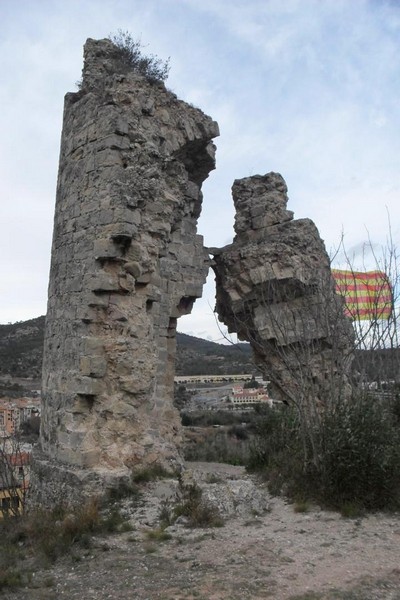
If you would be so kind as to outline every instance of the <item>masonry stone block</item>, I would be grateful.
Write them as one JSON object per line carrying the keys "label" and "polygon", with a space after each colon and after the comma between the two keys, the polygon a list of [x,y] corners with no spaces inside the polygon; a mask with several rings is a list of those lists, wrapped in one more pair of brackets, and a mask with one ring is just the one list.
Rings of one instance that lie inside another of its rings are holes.
{"label": "masonry stone block", "polygon": [[237,332],[239,339],[251,342],[256,363],[270,381],[273,396],[286,402],[312,406],[314,410],[341,395],[346,398],[351,392],[350,373],[353,338],[352,326],[344,315],[342,301],[335,293],[328,255],[314,223],[308,219],[293,220],[293,213],[287,210],[287,186],[280,174],[270,173],[246,178],[235,181],[232,190],[236,212],[235,221],[235,237],[233,243],[220,249],[209,249],[214,256],[212,265],[216,276],[217,299],[216,310],[220,320],[226,324],[229,332]]}
{"label": "masonry stone block", "polygon": [[[160,83],[155,85],[136,72],[121,74],[117,48],[108,40],[89,40],[85,43],[82,86],[78,93],[66,95],[59,167],[43,367],[43,415],[40,458],[35,472],[47,473],[46,460],[57,464],[57,482],[68,481],[93,482],[127,474],[136,465],[156,461],[171,469],[181,463],[179,416],[173,405],[173,384],[176,308],[183,298],[199,297],[211,263],[195,230],[201,206],[201,184],[214,167],[214,147],[211,140],[219,134],[217,124],[199,110],[179,100]],[[52,485],[45,477],[35,483],[37,492],[44,485],[43,498]]]}

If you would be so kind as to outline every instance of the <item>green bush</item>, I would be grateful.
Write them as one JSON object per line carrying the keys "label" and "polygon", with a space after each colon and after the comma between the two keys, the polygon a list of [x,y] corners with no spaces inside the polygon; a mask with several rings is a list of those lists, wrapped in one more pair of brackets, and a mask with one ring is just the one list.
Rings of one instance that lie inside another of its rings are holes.
{"label": "green bush", "polygon": [[172,535],[165,531],[166,530],[162,527],[146,531],[146,537],[150,540],[163,542],[172,539]]}
{"label": "green bush", "polygon": [[52,510],[38,509],[16,517],[5,518],[0,521],[0,588],[10,588],[29,585],[31,571],[44,566],[70,551],[73,546],[87,547],[90,542],[90,536],[103,528],[102,522],[96,501],[92,500],[73,510],[68,510],[64,507],[58,506]]}
{"label": "green bush", "polygon": [[60,505],[48,510],[41,508],[16,517],[5,518],[0,521],[0,589],[29,585],[31,572],[41,568],[67,554],[73,556],[77,549],[86,550],[91,547],[92,537],[97,534],[131,530],[129,524],[113,503],[102,508],[96,499],[90,499],[81,505],[68,507]]}
{"label": "green bush", "polygon": [[324,415],[318,443],[321,454],[321,464],[319,468],[319,476],[324,496],[335,499],[335,504],[356,503],[367,509],[393,509],[400,508],[400,430],[395,421],[394,415],[389,406],[366,397],[360,397],[348,403],[340,403]]}
{"label": "green bush", "polygon": [[348,402],[339,402],[315,415],[314,419],[307,421],[293,407],[270,412],[259,425],[255,443],[252,447],[248,465],[250,469],[264,471],[272,493],[283,493],[298,501],[309,499],[340,510],[345,506],[356,506],[361,510],[400,510],[400,430],[392,405],[374,401],[364,396],[360,396]]}
{"label": "green bush", "polygon": [[212,434],[206,435],[204,439],[200,440],[195,443],[187,444],[184,449],[184,456],[185,460],[190,461],[215,462],[236,465],[245,465],[249,459],[249,450],[250,444],[248,440],[232,435],[228,432],[215,430]]}
{"label": "green bush", "polygon": [[[268,481],[270,491],[274,494],[284,493],[293,498],[299,495],[300,481],[303,470],[304,453],[301,442],[301,433],[299,416],[294,408],[284,406],[266,411],[259,420],[255,430],[255,438],[250,448],[250,455],[247,465],[248,469],[261,472]],[[304,498],[295,498],[299,500]]]}
{"label": "green bush", "polygon": [[180,516],[185,517],[186,521],[188,527],[195,527],[202,528],[223,526],[223,520],[220,515],[218,509],[211,503],[203,497],[202,489],[195,483],[185,483],[179,476],[179,487],[174,501],[165,501],[162,506],[160,514],[160,520],[163,528],[173,524]]}
{"label": "green bush", "polygon": [[203,427],[215,425],[239,425],[243,423],[252,423],[258,420],[258,413],[255,411],[232,411],[220,410],[216,411],[204,410],[197,410],[199,411],[187,412],[181,411],[181,421],[183,426],[194,426]]}
{"label": "green bush", "polygon": [[126,498],[129,498],[134,501],[138,500],[140,496],[140,492],[139,488],[136,483],[132,476],[132,481],[126,479],[122,479],[114,485],[108,489],[106,494],[105,503],[114,503]]}
{"label": "green bush", "polygon": [[147,467],[140,468],[139,470],[133,472],[132,479],[135,484],[145,483],[156,480],[166,478],[172,477],[173,473],[167,471],[162,465],[156,463]]}
{"label": "green bush", "polygon": [[164,61],[153,55],[144,56],[142,52],[143,46],[140,40],[135,40],[129,32],[118,29],[118,32],[109,36],[110,41],[116,46],[120,69],[124,72],[132,71],[142,75],[152,83],[163,82],[167,79],[169,72],[169,59]]}
{"label": "green bush", "polygon": [[28,514],[20,519],[19,524],[26,539],[31,547],[35,547],[37,552],[52,562],[66,553],[73,545],[83,542],[84,546],[88,544],[88,536],[102,529],[102,522],[98,504],[95,500],[91,500],[81,506],[69,511],[66,507],[57,507],[51,511],[40,509]]}
{"label": "green bush", "polygon": [[113,533],[125,531],[131,531],[132,527],[121,512],[118,507],[114,505],[110,507],[105,512],[102,517],[101,521],[99,525],[99,531],[107,533]]}
{"label": "green bush", "polygon": [[4,570],[0,568],[0,591],[4,588],[16,588],[24,585],[24,578],[21,572],[13,569],[4,569]]}

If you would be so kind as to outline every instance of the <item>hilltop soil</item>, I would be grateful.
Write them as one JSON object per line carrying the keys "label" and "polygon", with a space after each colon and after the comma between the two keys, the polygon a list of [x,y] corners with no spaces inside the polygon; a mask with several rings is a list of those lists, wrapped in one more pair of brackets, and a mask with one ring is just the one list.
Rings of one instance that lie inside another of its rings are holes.
{"label": "hilltop soil", "polygon": [[313,507],[307,512],[295,512],[294,507],[280,498],[272,498],[262,485],[246,473],[242,467],[205,463],[188,463],[188,476],[200,483],[205,495],[218,506],[225,519],[225,525],[220,528],[199,529],[187,528],[183,519],[166,529],[169,539],[150,539],[152,532],[157,531],[160,509],[174,497],[177,483],[171,479],[146,484],[141,503],[130,515],[132,531],[95,539],[89,549],[74,552],[55,565],[35,573],[29,588],[5,594],[7,600],[54,600],[60,598],[86,600],[195,600],[241,600],[245,599],[306,600],[400,600],[400,521],[398,515],[377,514],[354,520]]}

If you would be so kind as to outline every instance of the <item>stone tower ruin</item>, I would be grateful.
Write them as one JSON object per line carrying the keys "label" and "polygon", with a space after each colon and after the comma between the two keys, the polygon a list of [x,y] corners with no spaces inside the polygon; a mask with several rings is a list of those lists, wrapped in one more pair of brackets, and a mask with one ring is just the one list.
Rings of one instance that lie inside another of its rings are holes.
{"label": "stone tower ruin", "polygon": [[195,299],[201,296],[209,265],[209,259],[196,228],[202,201],[201,185],[215,165],[213,138],[219,135],[217,123],[199,110],[181,101],[160,82],[152,82],[133,72],[121,72],[117,47],[110,40],[89,40],[85,43],[83,76],[80,92],[66,94],[60,156],[44,353],[41,449],[35,468],[45,476],[46,468],[52,465],[51,478],[64,481],[80,472],[105,477],[125,474],[137,465],[159,463],[172,468],[178,460],[179,428],[178,415],[173,406],[173,388],[176,322],[179,317],[190,312]]}
{"label": "stone tower ruin", "polygon": [[338,397],[347,397],[350,393],[349,375],[353,353],[353,331],[350,321],[344,316],[342,299],[335,294],[329,258],[317,228],[310,219],[293,220],[293,213],[287,210],[287,185],[277,172],[235,180],[232,190],[235,209],[235,238],[232,244],[220,249],[211,249],[214,254],[213,267],[216,277],[217,298],[216,309],[220,319],[227,325],[228,331],[238,333],[238,337],[251,343],[255,360],[266,378],[270,380],[273,397],[297,405],[323,406]]}

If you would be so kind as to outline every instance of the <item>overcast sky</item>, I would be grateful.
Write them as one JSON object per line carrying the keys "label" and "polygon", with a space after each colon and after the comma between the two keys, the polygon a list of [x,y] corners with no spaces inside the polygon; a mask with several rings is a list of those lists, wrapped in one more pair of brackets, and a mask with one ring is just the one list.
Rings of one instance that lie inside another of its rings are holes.
{"label": "overcast sky", "polygon": [[[45,314],[64,93],[75,90],[82,70],[82,47],[87,37],[104,38],[120,29],[127,30],[149,47],[148,52],[172,60],[167,86],[181,98],[196,105],[219,122],[221,135],[217,140],[217,166],[203,186],[204,198],[203,211],[198,228],[208,246],[221,246],[232,241],[234,213],[230,189],[235,178],[275,171],[283,174],[289,189],[289,209],[294,211],[296,218],[309,217],[315,221],[329,252],[339,241],[343,230],[347,249],[359,249],[368,236],[378,245],[386,240],[388,213],[396,244],[400,236],[400,2],[394,0],[0,0],[0,47],[1,75],[0,92],[1,290],[0,323],[8,323]],[[214,302],[213,275],[209,277],[203,299],[197,302],[192,315],[179,320],[178,330],[214,340],[221,338],[212,313]]]}

